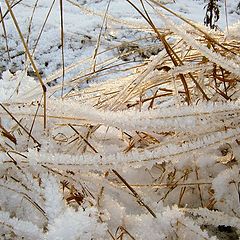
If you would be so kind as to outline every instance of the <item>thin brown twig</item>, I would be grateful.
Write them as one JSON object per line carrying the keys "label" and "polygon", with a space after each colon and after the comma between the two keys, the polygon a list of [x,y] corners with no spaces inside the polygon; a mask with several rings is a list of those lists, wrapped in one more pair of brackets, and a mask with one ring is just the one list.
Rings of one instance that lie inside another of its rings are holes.
{"label": "thin brown twig", "polygon": [[49,17],[53,7],[56,0],[53,0],[53,1],[46,16],[43,24],[40,31],[36,41],[33,48],[32,54],[33,56],[36,50],[36,48],[42,35],[43,31]]}
{"label": "thin brown twig", "polygon": [[98,152],[84,137],[70,124],[67,125],[74,130],[85,143],[96,153],[98,153]]}
{"label": "thin brown twig", "polygon": [[3,136],[7,138],[12,142],[15,144],[17,144],[17,140],[16,140],[15,136],[5,129],[1,124],[0,122],[0,132]]}
{"label": "thin brown twig", "polygon": [[38,112],[40,108],[40,104],[41,105],[38,101],[37,103],[38,105],[34,116],[33,119],[31,127],[29,132],[29,136],[28,141],[30,137],[30,136],[32,133],[33,129],[37,116]]}
{"label": "thin brown twig", "polygon": [[0,184],[0,187],[2,187],[14,192],[19,194],[23,196],[23,198],[24,198],[29,201],[32,205],[36,207],[37,211],[38,209],[39,211],[48,221],[48,218],[45,212],[42,207],[29,196],[25,193],[20,191],[19,192],[14,189],[11,188],[4,185]]}
{"label": "thin brown twig", "polygon": [[[187,188],[186,185],[182,187],[181,188],[179,196],[178,206],[180,207],[181,206],[181,202],[183,198],[185,192]],[[188,174],[184,176],[183,180],[186,181],[188,177]]]}
{"label": "thin brown twig", "polygon": [[9,112],[7,108],[1,103],[0,104],[0,105],[7,113],[18,125],[22,128],[33,141],[35,143],[39,146],[37,147],[41,147],[41,145],[32,135],[20,122],[21,121],[19,121],[15,118],[11,112]]}
{"label": "thin brown twig", "polygon": [[[20,0],[15,3],[12,3],[15,1],[13,0],[11,4],[11,9],[12,9],[16,6],[24,0]],[[9,11],[8,9],[3,15],[0,20],[0,22],[4,20],[4,18],[8,15]]]}
{"label": "thin brown twig", "polygon": [[112,171],[126,186],[132,193],[135,198],[137,199],[137,201],[140,205],[141,206],[145,207],[151,215],[155,218],[157,218],[156,214],[151,209],[148,205],[146,205],[138,194],[127,182],[116,170],[112,169]]}
{"label": "thin brown twig", "polygon": [[31,28],[33,20],[34,14],[36,10],[37,6],[39,0],[36,0],[35,4],[34,5],[33,9],[29,23],[28,29],[28,33],[26,43],[28,47],[31,32]]}
{"label": "thin brown twig", "polygon": [[92,70],[94,74],[96,70],[96,59],[98,52],[98,50],[100,46],[101,39],[103,28],[107,18],[107,12],[108,12],[111,0],[108,0],[107,6],[103,19],[102,26],[101,26],[97,41],[96,47],[94,51],[93,60],[93,65]]}
{"label": "thin brown twig", "polygon": [[[199,184],[197,184],[198,189],[199,193],[200,203],[201,201],[201,207],[203,208],[204,207],[202,194],[201,189]],[[195,166],[195,169],[196,179],[199,180],[199,175],[197,166]]]}
{"label": "thin brown twig", "polygon": [[115,236],[116,234],[117,235],[119,229],[121,231],[119,236],[118,237],[116,236],[117,237],[117,240],[118,240],[118,239],[123,240],[123,235],[125,234],[129,236],[131,238],[129,239],[136,240],[132,235],[133,234],[128,233],[130,232],[126,230],[127,229],[122,226],[119,226],[116,231]]}

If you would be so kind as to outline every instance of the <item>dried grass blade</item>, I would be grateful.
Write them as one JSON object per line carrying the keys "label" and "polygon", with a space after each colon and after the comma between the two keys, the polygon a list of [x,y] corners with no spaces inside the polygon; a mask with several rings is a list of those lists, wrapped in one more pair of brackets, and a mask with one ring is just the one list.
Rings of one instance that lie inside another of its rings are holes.
{"label": "dried grass blade", "polygon": [[2,133],[3,136],[7,138],[15,144],[17,143],[17,141],[14,135],[13,135],[4,128],[1,124],[0,122],[0,130],[1,128],[0,133]]}
{"label": "dried grass blade", "polygon": [[98,52],[98,50],[100,46],[101,39],[103,28],[107,18],[107,14],[108,12],[111,0],[109,0],[107,6],[103,19],[103,20],[100,30],[97,41],[96,47],[94,51],[93,60],[93,65],[92,70],[95,74],[96,68],[96,59]]}
{"label": "dried grass blade", "polygon": [[67,125],[74,130],[81,138],[95,153],[99,153],[98,152],[84,137],[70,124]]}
{"label": "dried grass blade", "polygon": [[42,34],[45,26],[47,22],[48,19],[53,7],[56,0],[53,0],[53,1],[45,18],[44,22],[38,35],[37,39],[33,48],[32,56],[33,54],[34,56],[34,54],[36,50],[36,48],[38,44]]}
{"label": "dried grass blade", "polygon": [[65,72],[65,65],[64,48],[64,27],[63,10],[63,2],[64,1],[60,0],[60,29],[61,27],[60,31],[61,45],[61,50],[62,66],[62,85],[61,96],[63,97],[64,88]]}
{"label": "dried grass blade", "polygon": [[7,113],[23,130],[29,135],[34,142],[35,143],[38,145],[39,148],[41,145],[28,131],[20,122],[20,121],[17,120],[8,110],[1,102],[0,105]]}
{"label": "dried grass blade", "polygon": [[35,72],[41,86],[44,99],[44,129],[46,129],[47,125],[47,97],[46,95],[47,89],[38,70],[32,57],[24,39],[24,38],[14,14],[8,1],[9,0],[5,0],[7,6],[13,20],[15,26],[19,35],[25,50],[32,65],[33,69]]}
{"label": "dried grass blade", "polygon": [[142,206],[144,206],[154,218],[157,218],[156,214],[152,211],[154,210],[149,209],[151,208],[145,204],[138,194],[128,183],[116,170],[112,169],[112,171],[126,186],[132,193],[135,198],[136,198],[138,203]]}
{"label": "dried grass blade", "polygon": [[[164,36],[158,30],[148,14],[146,10],[142,0],[140,0],[144,9],[146,16],[144,15],[138,7],[129,0],[126,0],[127,2],[133,6],[136,10],[147,22],[151,27],[156,34],[158,38],[163,44],[171,60],[175,66],[178,66],[179,64],[175,58],[177,54],[175,53],[173,49],[168,43]],[[179,76],[183,84],[187,100],[187,101],[189,105],[191,101],[190,92],[187,83],[183,74],[179,74]],[[180,60],[178,56],[177,58],[179,60]]]}
{"label": "dried grass blade", "polygon": [[2,13],[2,9],[0,5],[0,16],[2,24],[4,37],[5,39],[6,48],[9,60],[10,61],[11,61],[10,52],[9,53],[8,39],[5,25]]}

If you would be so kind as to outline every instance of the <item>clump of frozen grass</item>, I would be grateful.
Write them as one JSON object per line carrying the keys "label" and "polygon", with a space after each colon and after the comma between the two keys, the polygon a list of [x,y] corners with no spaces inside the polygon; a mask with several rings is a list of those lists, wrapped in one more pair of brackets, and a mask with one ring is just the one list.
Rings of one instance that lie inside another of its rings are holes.
{"label": "clump of frozen grass", "polygon": [[[215,36],[210,32],[193,24],[183,25],[184,32],[173,26],[171,30],[167,29],[159,30],[144,14],[161,45],[161,51],[156,55],[133,67],[129,62],[128,76],[115,78],[113,64],[110,59],[105,81],[89,85],[82,89],[75,87],[84,81],[97,79],[101,73],[92,72],[91,66],[73,78],[65,79],[64,85],[66,89],[62,92],[62,81],[56,81],[53,86],[47,89],[47,105],[43,104],[42,91],[36,81],[23,72],[18,72],[14,75],[7,71],[2,76],[1,83],[0,162],[0,206],[0,226],[2,237],[14,239],[134,239],[217,239],[208,232],[208,226],[217,227],[223,225],[230,227],[232,231],[239,232],[239,139],[240,135],[239,122],[239,75],[235,64],[229,62],[238,64],[239,46],[233,35],[227,39],[220,33],[216,32]],[[48,78],[49,83],[61,76],[62,70]],[[43,129],[44,107],[47,111],[47,126]],[[65,73],[77,67],[78,63],[65,68]],[[165,16],[161,13],[162,18],[167,22]],[[102,63],[95,67],[103,67]]]}

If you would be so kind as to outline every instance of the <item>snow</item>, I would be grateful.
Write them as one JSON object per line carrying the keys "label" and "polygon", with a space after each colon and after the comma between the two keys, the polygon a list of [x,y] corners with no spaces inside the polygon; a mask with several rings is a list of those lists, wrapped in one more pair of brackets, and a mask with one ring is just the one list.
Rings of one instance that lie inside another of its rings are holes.
{"label": "snow", "polygon": [[[239,46],[239,0],[219,0],[220,14],[217,31],[202,26],[207,2],[203,0],[150,0],[141,5],[141,1],[95,0],[63,0],[65,77],[63,86],[63,74],[60,20],[60,1],[42,1],[23,0],[12,8],[24,37],[46,87],[45,94],[28,59],[11,17],[7,10],[6,1],[0,0],[0,7],[3,15],[7,38],[4,29],[0,28],[0,126],[0,239],[73,239],[152,239],[223,239],[218,228],[223,225],[231,229],[232,233],[224,232],[224,237],[240,236],[239,208],[240,138],[239,117],[240,113],[239,90],[240,67]],[[130,1],[144,13],[144,6],[156,28],[155,32],[148,22],[131,6]],[[49,12],[41,37],[37,40]],[[227,21],[225,17],[225,3],[227,8]],[[6,50],[8,43],[10,59]],[[48,123],[44,129],[43,119]],[[167,40],[161,42],[158,38]]]}
{"label": "snow", "polygon": [[[94,52],[98,36],[107,4],[107,1],[86,1],[78,1],[71,0],[62,2],[64,3],[65,56],[65,66],[71,65],[70,64],[86,57],[92,57]],[[104,50],[117,45],[125,39],[129,42],[138,32],[133,28],[140,27],[149,28],[136,11],[125,1],[116,1],[111,1],[106,25],[104,31],[104,35],[101,39],[101,47],[99,51]],[[61,67],[60,31],[59,27],[60,23],[59,3],[55,2],[52,9],[41,37],[38,43],[35,54],[36,61],[40,71],[42,71],[46,77]],[[33,51],[36,41],[52,2],[47,0],[43,0],[38,3],[31,24],[32,28],[29,35],[28,32],[29,21],[33,10],[32,9],[35,3],[31,0],[24,0],[23,3],[17,4],[13,9],[22,32],[25,37],[29,36],[29,46],[31,51]],[[11,61],[9,63],[5,49],[5,41],[2,37],[0,41],[3,47],[1,51],[1,67],[15,71],[20,68],[19,63],[26,63],[24,55],[24,50],[10,16],[8,14],[4,21],[7,29]],[[194,0],[186,1],[170,1],[166,6],[173,10],[194,21],[202,23],[205,13],[204,7],[206,3]],[[227,1],[228,17],[228,22],[230,26],[240,18],[235,11],[238,1],[236,0]],[[224,3],[220,2],[221,17],[218,24],[223,31],[226,27],[226,23],[224,15]],[[149,14],[153,16],[153,20],[160,28],[163,24],[149,6],[148,8]],[[3,16],[7,8],[2,0],[2,8]],[[119,22],[122,26],[115,24]],[[169,16],[169,13],[164,12]]]}

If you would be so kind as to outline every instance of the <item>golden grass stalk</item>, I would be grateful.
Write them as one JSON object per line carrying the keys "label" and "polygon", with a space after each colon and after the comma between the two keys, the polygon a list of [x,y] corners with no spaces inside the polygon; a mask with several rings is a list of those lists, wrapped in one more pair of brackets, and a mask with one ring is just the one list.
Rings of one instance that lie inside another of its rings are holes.
{"label": "golden grass stalk", "polygon": [[40,84],[42,88],[42,92],[44,100],[44,129],[46,129],[47,125],[47,97],[46,95],[47,89],[38,70],[32,57],[29,50],[19,26],[16,18],[12,10],[8,0],[5,0],[7,6],[14,23],[15,26],[20,37],[22,43],[29,59],[32,65],[33,69],[35,72]]}
{"label": "golden grass stalk", "polygon": [[65,65],[64,48],[64,27],[63,10],[63,2],[64,1],[60,0],[60,29],[61,46],[61,50],[62,64],[62,85],[61,96],[63,97],[64,88],[65,74]]}
{"label": "golden grass stalk", "polygon": [[4,20],[2,13],[2,10],[0,5],[0,17],[2,24],[4,36],[5,40],[6,48],[9,60],[10,61],[11,61],[10,52],[9,53],[8,39],[5,25]]}

